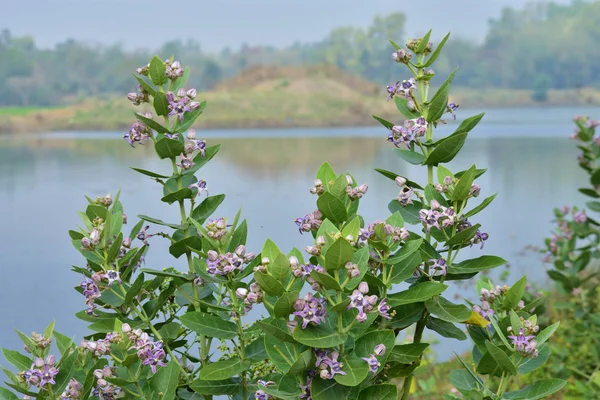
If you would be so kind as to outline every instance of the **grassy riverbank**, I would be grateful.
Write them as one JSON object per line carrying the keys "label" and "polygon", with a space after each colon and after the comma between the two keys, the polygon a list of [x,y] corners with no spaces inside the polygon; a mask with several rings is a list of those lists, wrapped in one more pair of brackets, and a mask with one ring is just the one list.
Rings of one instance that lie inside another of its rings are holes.
{"label": "grassy riverbank", "polygon": [[[397,121],[398,115],[393,102],[385,102],[386,94],[384,89],[362,79],[345,74],[335,68],[324,67],[306,68],[266,68],[249,70],[212,91],[199,94],[198,98],[209,102],[204,116],[198,120],[197,128],[246,128],[360,126],[377,124],[371,117],[372,113]],[[132,114],[135,109],[123,96],[103,99],[89,99],[61,107],[45,108],[0,108],[0,133],[12,133],[75,130],[124,130],[134,121]],[[531,92],[524,90],[488,89],[478,90],[457,87],[452,90],[452,100],[460,104],[462,108],[527,107],[600,104],[600,91],[592,89],[564,91],[549,91],[548,101],[542,104],[531,101]]]}

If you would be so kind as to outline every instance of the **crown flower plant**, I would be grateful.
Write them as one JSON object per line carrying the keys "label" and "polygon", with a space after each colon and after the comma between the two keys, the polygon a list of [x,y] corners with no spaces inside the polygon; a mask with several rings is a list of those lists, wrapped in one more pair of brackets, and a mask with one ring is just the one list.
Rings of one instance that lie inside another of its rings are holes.
{"label": "crown flower plant", "polygon": [[[82,310],[76,316],[89,323],[90,333],[78,344],[49,325],[42,334],[21,335],[26,353],[3,349],[4,358],[15,368],[6,370],[8,389],[0,388],[1,399],[19,399],[15,393],[40,399],[214,399],[403,400],[411,398],[415,372],[428,345],[423,339],[432,332],[451,341],[471,339],[474,344],[471,356],[458,359],[464,368],[450,373],[447,399],[541,399],[561,389],[565,382],[559,379],[541,380],[521,389],[518,376],[535,370],[551,356],[547,341],[560,324],[540,328],[535,311],[543,299],[525,304],[525,277],[509,286],[494,286],[488,278],[476,281],[480,303],[455,303],[443,296],[454,281],[475,278],[479,273],[507,263],[500,257],[484,254],[484,243],[492,238],[476,219],[496,195],[478,201],[483,188],[474,181],[486,171],[475,166],[454,173],[444,165],[457,157],[468,136],[484,114],[464,119],[451,135],[436,140],[434,129],[448,117],[454,121],[458,105],[449,102],[449,90],[456,71],[429,97],[434,64],[449,36],[435,47],[429,40],[430,32],[422,38],[409,40],[405,49],[392,42],[395,50],[390,60],[405,68],[406,77],[387,87],[388,100],[395,103],[400,113],[397,123],[375,117],[387,130],[387,140],[400,160],[427,169],[428,182],[418,183],[390,171],[376,169],[400,190],[377,221],[365,221],[358,211],[361,198],[369,195],[368,186],[347,173],[337,173],[327,161],[318,170],[310,191],[317,208],[289,223],[290,235],[311,235],[314,241],[303,249],[281,249],[269,238],[260,250],[245,248],[249,230],[239,211],[233,218],[214,215],[226,195],[209,195],[210,176],[196,176],[221,147],[198,138],[192,126],[207,104],[196,100],[198,92],[186,86],[190,71],[178,61],[156,57],[134,74],[139,90],[126,96],[133,104],[153,111],[139,111],[123,139],[133,147],[153,146],[157,157],[172,169],[169,175],[133,167],[135,171],[158,184],[161,202],[179,207],[180,221],[167,222],[143,214],[131,229],[118,194],[89,199],[79,227],[69,232],[73,245],[85,261],[72,269],[78,276],[76,289],[82,296]],[[177,267],[152,266],[152,242],[166,239]],[[471,260],[460,256],[464,247],[473,247],[483,254]],[[414,342],[401,342],[407,331]]]}

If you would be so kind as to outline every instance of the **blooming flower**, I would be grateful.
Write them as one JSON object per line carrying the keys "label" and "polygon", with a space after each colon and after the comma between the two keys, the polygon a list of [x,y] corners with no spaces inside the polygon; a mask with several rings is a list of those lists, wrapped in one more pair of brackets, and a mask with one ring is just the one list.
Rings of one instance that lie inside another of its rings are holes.
{"label": "blooming flower", "polygon": [[523,328],[520,328],[519,335],[513,335],[507,337],[512,340],[512,344],[515,346],[515,350],[522,354],[523,356],[527,356],[532,358],[536,358],[538,356],[537,343],[535,340],[531,340],[536,336],[532,335],[525,335]]}
{"label": "blooming flower", "polygon": [[294,306],[295,311],[292,313],[296,316],[302,319],[301,329],[305,329],[308,325],[310,323],[314,325],[319,325],[325,321],[325,319],[328,315],[325,309],[325,299],[321,298],[317,298],[312,295],[312,293],[307,293],[303,299],[299,299],[295,301]]}
{"label": "blooming flower", "polygon": [[387,299],[383,298],[380,302],[377,308],[378,313],[384,318],[389,319],[391,319],[391,315],[390,317],[389,312],[392,308],[387,302]]}
{"label": "blooming flower", "polygon": [[362,359],[368,363],[370,372],[373,372],[375,375],[381,365],[381,363],[379,362],[374,354],[372,354],[368,357],[363,357]]}
{"label": "blooming flower", "polygon": [[315,349],[316,362],[315,365],[318,369],[319,375],[322,379],[333,379],[335,374],[346,375],[346,373],[341,368],[345,365],[338,361],[339,354],[337,351],[333,351],[325,349]]}
{"label": "blooming flower", "polygon": [[36,358],[30,369],[23,372],[23,376],[26,382],[30,385],[43,388],[47,385],[52,385],[56,384],[54,377],[59,373],[59,369],[55,367],[55,357],[51,354],[45,361],[41,358]]}
{"label": "blooming flower", "polygon": [[354,308],[358,310],[358,314],[356,318],[357,322],[362,322],[366,321],[367,317],[367,313],[371,311],[373,307],[377,302],[377,296],[373,295],[369,296],[365,294],[368,293],[369,288],[366,282],[361,282],[359,285],[359,289],[354,290],[352,294],[349,297],[351,301],[347,307],[347,309]]}
{"label": "blooming flower", "polygon": [[316,210],[311,213],[305,215],[304,217],[295,219],[295,222],[299,229],[299,233],[314,231],[318,230],[322,222],[323,214],[318,210]]}
{"label": "blooming flower", "polygon": [[191,107],[188,104],[191,100],[186,96],[179,98],[175,96],[172,92],[168,92],[166,97],[169,103],[168,107],[169,111],[168,115],[169,117],[175,115],[179,118],[180,122],[183,122],[185,113],[192,111]]}
{"label": "blooming flower", "polygon": [[442,276],[443,275],[446,275],[447,265],[446,261],[443,257],[438,259],[430,259],[429,262],[434,264],[431,267],[432,272],[432,276],[436,272],[440,272]]}
{"label": "blooming flower", "polygon": [[152,130],[147,126],[143,123],[139,121],[135,121],[131,126],[127,133],[123,137],[133,148],[135,143],[143,144],[152,134]]}

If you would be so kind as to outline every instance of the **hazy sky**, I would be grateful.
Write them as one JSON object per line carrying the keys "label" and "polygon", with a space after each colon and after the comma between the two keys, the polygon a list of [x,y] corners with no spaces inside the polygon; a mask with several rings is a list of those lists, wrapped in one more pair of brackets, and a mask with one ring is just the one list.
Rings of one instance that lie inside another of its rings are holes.
{"label": "hazy sky", "polygon": [[[332,29],[339,26],[368,27],[374,16],[400,11],[407,15],[407,30],[409,35],[421,34],[431,26],[440,34],[450,31],[455,35],[481,40],[487,29],[487,20],[498,15],[503,7],[508,6],[522,8],[529,0],[293,0],[192,0],[188,1],[160,0],[1,0],[0,29],[8,27],[15,36],[32,34],[39,46],[50,47],[69,38],[90,43],[123,44],[125,48],[156,48],[167,40],[192,38],[200,42],[203,49],[213,51],[227,46],[238,48],[244,41],[250,45],[265,44],[284,46],[296,41],[309,42],[320,40]],[[569,0],[554,0],[559,3],[569,3]]]}

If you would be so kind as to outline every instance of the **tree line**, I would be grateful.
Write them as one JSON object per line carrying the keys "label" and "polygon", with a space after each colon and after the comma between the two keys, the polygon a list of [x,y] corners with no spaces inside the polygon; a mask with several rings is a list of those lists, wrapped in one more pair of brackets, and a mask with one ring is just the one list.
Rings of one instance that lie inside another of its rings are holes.
{"label": "tree line", "polygon": [[[489,21],[489,29],[483,42],[479,44],[464,38],[451,38],[438,62],[437,73],[445,76],[458,65],[462,69],[454,83],[461,86],[530,89],[542,92],[549,88],[562,89],[600,85],[600,17],[600,1],[590,2],[575,0],[569,5],[547,3],[531,5],[523,9],[504,8],[499,18]],[[91,46],[70,39],[50,49],[37,48],[33,37],[13,37],[7,29],[0,33],[0,106],[47,106],[73,103],[84,97],[113,96],[134,90],[127,75],[152,55],[146,50],[126,51],[119,45],[107,46]],[[157,53],[166,58],[173,54],[194,70],[190,84],[200,90],[210,90],[222,81],[251,66],[262,65],[288,65],[329,64],[382,85],[399,80],[398,67],[390,62],[392,49],[386,39],[405,40],[405,14],[395,13],[376,17],[369,28],[343,27],[335,29],[321,41],[307,44],[297,43],[285,48],[243,45],[236,51],[227,48],[215,54],[203,51],[197,41],[171,41],[161,46]]]}

